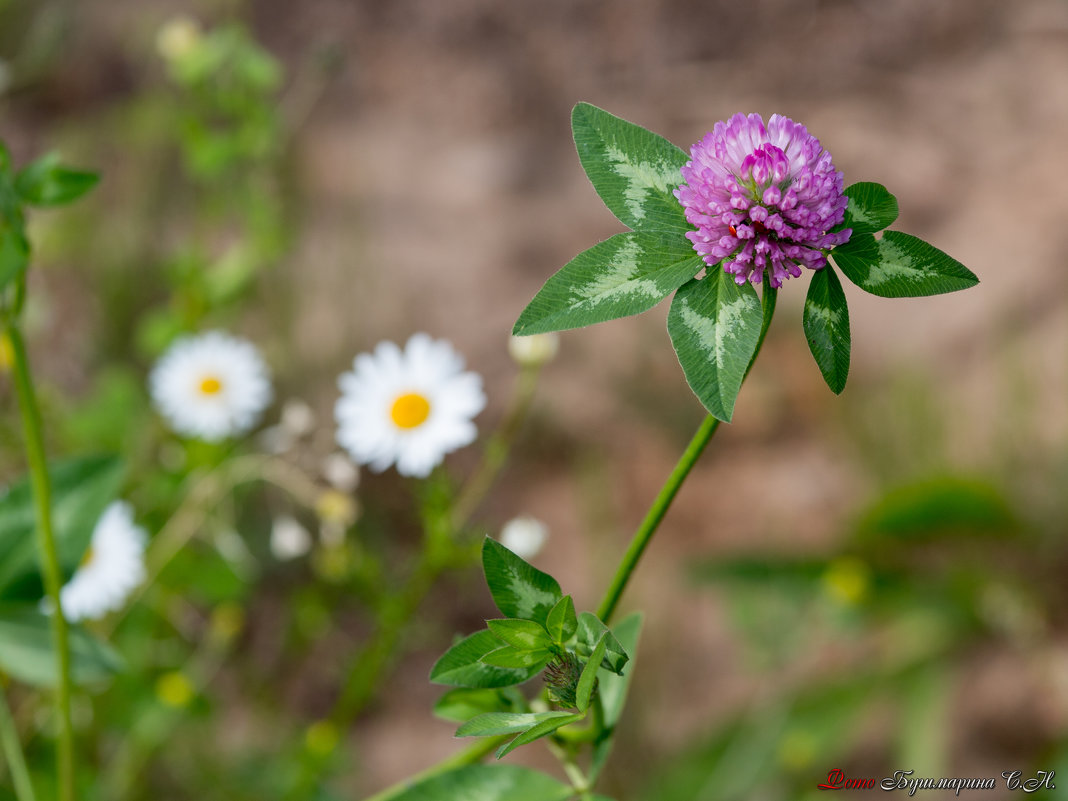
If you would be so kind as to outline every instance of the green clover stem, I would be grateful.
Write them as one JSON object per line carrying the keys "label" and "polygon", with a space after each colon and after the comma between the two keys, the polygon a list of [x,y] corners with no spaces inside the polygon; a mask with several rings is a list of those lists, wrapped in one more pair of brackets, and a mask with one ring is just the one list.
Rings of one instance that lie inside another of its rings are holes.
{"label": "green clover stem", "polygon": [[35,801],[36,797],[34,793],[16,725],[4,692],[0,692],[0,740],[14,787],[17,801]]}
{"label": "green clover stem", "polygon": [[708,414],[696,432],[664,485],[661,489],[630,543],[606,593],[603,598],[597,612],[599,619],[608,624],[638,563],[680,488],[694,465],[718,428],[720,421]]}
{"label": "green clover stem", "polygon": [[56,660],[58,683],[56,694],[56,710],[59,721],[59,733],[57,747],[57,769],[60,801],[74,801],[74,741],[70,702],[71,696],[71,677],[68,626],[60,604],[61,576],[51,516],[51,490],[42,432],[42,424],[25,346],[17,324],[11,320],[6,330],[13,355],[14,382],[21,416],[37,518],[36,532],[39,556],[44,584],[51,607],[51,627]]}
{"label": "green clover stem", "polygon": [[[718,428],[721,421],[708,414],[701,424],[658,494],[632,539],[598,609],[598,618],[608,624],[636,567],[680,488],[696,462]],[[762,294],[763,322],[757,345],[746,372],[746,378],[761,349],[773,316],[778,291],[765,284]]]}

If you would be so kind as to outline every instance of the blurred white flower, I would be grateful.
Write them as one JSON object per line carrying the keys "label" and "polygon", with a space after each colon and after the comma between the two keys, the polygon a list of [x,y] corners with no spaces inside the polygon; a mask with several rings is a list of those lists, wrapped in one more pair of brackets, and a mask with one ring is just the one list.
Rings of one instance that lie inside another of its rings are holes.
{"label": "blurred white flower", "polygon": [[543,365],[551,361],[556,355],[559,349],[559,336],[555,333],[546,333],[526,336],[511,336],[508,345],[509,354],[515,362],[521,366],[528,367],[534,367]]}
{"label": "blurred white flower", "polygon": [[417,333],[411,337],[403,351],[393,342],[381,342],[372,353],[356,356],[353,372],[342,373],[338,381],[342,394],[335,407],[338,428],[337,439],[357,463],[368,465],[378,473],[394,463],[402,475],[425,477],[451,451],[471,443],[477,437],[477,429],[472,420],[486,405],[480,375],[463,371],[464,361],[448,342]]}
{"label": "blurred white flower", "polygon": [[146,532],[134,523],[132,506],[117,500],[108,506],[95,526],[90,543],[81,563],[68,583],[61,589],[60,603],[66,617],[70,621],[99,618],[121,607],[133,590],[143,582],[145,577],[144,554],[147,538]]}
{"label": "blurred white flower", "polygon": [[280,421],[281,426],[295,438],[300,438],[309,435],[314,429],[316,422],[315,414],[309,405],[300,399],[291,399],[286,401],[281,412]]}
{"label": "blurred white flower", "polygon": [[321,468],[322,474],[328,483],[338,490],[351,493],[356,489],[359,483],[359,469],[348,456],[339,452],[334,452],[323,458]]}
{"label": "blurred white flower", "polygon": [[151,394],[158,410],[177,433],[209,441],[218,441],[248,432],[271,401],[272,391],[267,368],[257,350],[250,342],[214,330],[201,335],[184,337],[175,342],[154,367],[149,379]]}
{"label": "blurred white flower", "polygon": [[311,535],[301,523],[291,516],[286,515],[275,518],[272,525],[270,537],[270,546],[272,554],[280,561],[288,561],[304,555],[310,550],[312,542]]}
{"label": "blurred white flower", "polygon": [[269,453],[278,455],[290,451],[299,440],[312,432],[316,422],[313,410],[303,400],[292,399],[285,402],[281,412],[279,423],[268,427],[259,432],[257,440],[261,448]]}
{"label": "blurred white flower", "polygon": [[501,544],[523,559],[530,559],[540,552],[548,536],[548,527],[541,521],[532,517],[517,517],[507,522],[502,528],[499,539]]}

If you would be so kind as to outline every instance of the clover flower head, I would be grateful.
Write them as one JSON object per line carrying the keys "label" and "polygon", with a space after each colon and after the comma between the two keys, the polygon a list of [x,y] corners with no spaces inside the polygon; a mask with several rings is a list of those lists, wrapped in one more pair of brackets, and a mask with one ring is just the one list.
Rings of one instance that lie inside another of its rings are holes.
{"label": "clover flower head", "polygon": [[339,379],[341,395],[334,408],[338,426],[337,441],[358,462],[379,473],[394,463],[402,475],[425,477],[450,452],[473,442],[478,433],[473,418],[484,408],[486,401],[480,375],[464,371],[463,357],[446,340],[434,340],[424,333],[417,333],[410,338],[403,350],[392,342],[381,342],[372,353],[356,356],[353,371],[342,374]]}
{"label": "clover flower head", "polygon": [[258,420],[273,396],[267,368],[258,351],[250,342],[213,330],[200,335],[184,337],[176,341],[154,367],[149,379],[151,394],[158,410],[176,432],[207,441],[218,441],[248,432]]}
{"label": "clover flower head", "polygon": [[830,155],[803,125],[775,113],[765,125],[760,115],[738,113],[726,122],[717,122],[712,131],[691,148],[691,159],[681,170],[685,182],[674,192],[695,230],[686,234],[709,267],[719,264],[741,284],[766,280],[777,289],[787,278],[800,276],[802,267],[815,270],[826,266],[826,250],[849,240],[851,230],[830,231],[842,221],[848,201],[843,192],[843,173],[836,171]]}

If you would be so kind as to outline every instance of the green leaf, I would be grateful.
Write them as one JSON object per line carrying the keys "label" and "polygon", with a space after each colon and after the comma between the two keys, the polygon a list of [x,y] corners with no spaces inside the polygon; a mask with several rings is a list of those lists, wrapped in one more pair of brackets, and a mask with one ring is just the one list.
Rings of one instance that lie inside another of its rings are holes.
{"label": "green leaf", "polygon": [[599,675],[599,694],[604,714],[604,725],[609,728],[615,726],[621,716],[633,671],[643,619],[642,613],[633,613],[622,620],[612,630],[617,641],[631,658],[618,674],[606,671]]}
{"label": "green leaf", "polygon": [[550,611],[547,617],[546,627],[549,634],[556,643],[562,644],[570,640],[577,630],[577,617],[572,597],[568,595],[562,598]]}
{"label": "green leaf", "polygon": [[852,229],[852,235],[871,233],[883,230],[893,223],[898,217],[898,204],[896,198],[882,185],[870,182],[861,182],[850,185],[843,192],[849,199],[843,222],[833,230]]}
{"label": "green leaf", "polygon": [[496,649],[483,656],[481,661],[485,664],[497,667],[516,669],[542,669],[553,657],[553,653],[546,648],[529,650],[508,645]]}
{"label": "green leaf", "polygon": [[612,636],[607,630],[598,641],[580,676],[576,691],[576,706],[579,712],[585,713],[588,709],[591,697],[597,681],[597,671],[605,655],[608,637]]}
{"label": "green leaf", "polygon": [[518,649],[545,649],[551,646],[553,642],[548,633],[542,625],[533,621],[518,619],[505,619],[503,620],[488,620],[487,625],[490,631],[502,641]]}
{"label": "green leaf", "polygon": [[633,613],[622,620],[613,629],[613,633],[624,650],[631,656],[619,675],[601,668],[598,676],[598,695],[601,706],[604,729],[604,735],[595,743],[591,771],[589,777],[592,785],[611,753],[614,741],[613,733],[624,708],[637,653],[638,642],[643,620],[641,613]]}
{"label": "green leaf", "polygon": [[[7,605],[0,608],[0,671],[28,684],[40,687],[53,687],[57,684],[56,664],[49,617],[32,606]],[[70,626],[69,635],[72,679],[77,684],[95,684],[107,680],[122,668],[122,660],[109,646],[93,637],[80,627]]]}
{"label": "green leaf", "polygon": [[520,691],[512,687],[500,689],[480,689],[458,688],[445,692],[434,705],[433,714],[442,719],[461,723],[481,714],[491,712],[511,712],[522,707],[525,703],[525,698]]}
{"label": "green leaf", "polygon": [[704,263],[681,234],[658,232],[626,232],[614,236],[581,253],[552,276],[523,311],[512,330],[515,335],[526,335],[576,328],[641,313],[652,308],[685,282],[691,279],[704,267]]}
{"label": "green leaf", "polygon": [[531,743],[556,731],[562,727],[581,720],[585,717],[584,713],[573,714],[565,713],[557,713],[563,716],[545,720],[533,726],[515,738],[507,744],[500,747],[496,753],[496,758],[500,759],[511,751],[520,746]]}
{"label": "green leaf", "polygon": [[619,675],[630,657],[619,642],[600,619],[590,612],[581,612],[578,617],[578,639],[589,649],[591,654],[601,639],[605,638],[606,653],[601,661],[601,666]]}
{"label": "green leaf", "polygon": [[689,385],[706,409],[716,418],[726,422],[731,420],[735,401],[758,343],[763,319],[761,303],[751,284],[736,285],[733,277],[717,266],[711,267],[703,280],[690,282],[679,289],[672,303],[668,318],[668,331]]}
{"label": "green leaf", "polygon": [[[68,579],[84,556],[95,526],[106,506],[116,498],[122,478],[122,465],[116,457],[93,457],[58,463],[51,466],[53,524],[61,568]],[[25,479],[13,485],[0,498],[0,599],[37,600],[43,595],[37,558],[35,535],[36,518],[30,484]]]}
{"label": "green leaf", "polygon": [[456,737],[479,736],[490,736],[522,732],[543,721],[572,717],[571,713],[559,711],[548,711],[535,713],[488,713],[480,715],[470,720],[458,728],[456,732]]}
{"label": "green leaf", "polygon": [[539,772],[518,766],[501,764],[485,765],[469,765],[416,782],[398,795],[391,796],[391,801],[565,801],[574,795],[573,788]]}
{"label": "green leaf", "polygon": [[851,281],[869,293],[888,298],[928,296],[956,291],[978,284],[978,278],[964,266],[940,250],[911,235],[895,231],[886,231],[878,241],[870,234],[853,235],[848,242],[834,249],[831,254],[833,261]]}
{"label": "green leaf", "polygon": [[25,203],[40,206],[54,206],[69,203],[92,189],[99,182],[99,175],[91,172],[75,170],[60,164],[58,154],[50,153],[36,160],[18,172],[15,181],[15,188]]}
{"label": "green leaf", "polygon": [[680,170],[689,159],[686,153],[664,138],[643,128],[586,103],[578,103],[572,113],[572,125],[576,146],[582,166],[598,194],[620,221],[632,229],[686,231],[691,229],[674,191],[683,182]]}
{"label": "green leaf", "polygon": [[862,514],[857,525],[857,537],[865,540],[896,539],[912,543],[937,540],[951,536],[962,536],[972,542],[977,535],[997,537],[1017,535],[1021,527],[1016,515],[1002,490],[983,479],[949,475],[929,478],[892,488]]}
{"label": "green leaf", "polygon": [[481,661],[486,654],[500,648],[500,641],[487,629],[469,636],[454,645],[433,666],[429,677],[431,682],[444,685],[471,688],[500,688],[523,683],[537,674],[541,668],[506,669],[489,665]]}
{"label": "green leaf", "polygon": [[849,371],[850,355],[850,329],[846,297],[839,280],[831,265],[827,265],[813,274],[804,307],[803,324],[811,352],[827,384],[834,393],[839,394],[844,389]]}
{"label": "green leaf", "polygon": [[535,568],[493,539],[486,536],[482,551],[483,564],[486,580],[497,607],[507,617],[531,620],[544,624],[551,609],[562,597],[562,592],[557,581],[547,574]]}

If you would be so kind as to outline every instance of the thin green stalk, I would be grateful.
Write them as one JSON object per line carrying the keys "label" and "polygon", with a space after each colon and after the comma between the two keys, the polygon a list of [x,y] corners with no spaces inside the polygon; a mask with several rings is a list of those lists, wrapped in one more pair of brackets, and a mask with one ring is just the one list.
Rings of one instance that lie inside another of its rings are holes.
{"label": "thin green stalk", "polygon": [[[598,616],[608,624],[637,565],[681,486],[720,424],[718,419],[708,415],[703,421],[654,501],[631,541],[598,609]],[[773,316],[778,291],[765,283],[761,300],[763,315],[761,330],[755,350],[746,371],[746,378],[761,349]]]}
{"label": "thin green stalk", "polygon": [[21,416],[36,511],[36,530],[39,558],[46,592],[52,606],[51,623],[53,645],[56,655],[58,683],[56,694],[56,710],[59,721],[59,733],[57,747],[57,774],[60,801],[74,801],[74,739],[70,708],[71,680],[68,626],[60,604],[61,576],[51,517],[51,490],[43,439],[41,421],[25,346],[17,325],[12,322],[7,326],[7,334],[12,348],[14,380]]}
{"label": "thin green stalk", "polygon": [[18,801],[36,801],[36,799],[23,753],[17,728],[4,692],[0,691],[0,739],[14,787]]}
{"label": "thin green stalk", "polygon": [[351,665],[344,688],[331,716],[332,721],[339,726],[345,726],[359,713],[370,699],[379,678],[391,662],[403,630],[442,571],[454,562],[455,534],[463,530],[502,470],[531,403],[536,386],[539,368],[523,368],[518,378],[515,394],[502,422],[487,443],[480,463],[458,498],[445,529],[428,530],[420,555],[405,586],[387,601],[379,616],[376,634]]}
{"label": "thin green stalk", "polygon": [[664,485],[661,489],[631,541],[629,546],[598,609],[598,616],[607,624],[610,620],[638,563],[681,486],[704,449],[718,428],[720,421],[708,414],[701,424]]}

